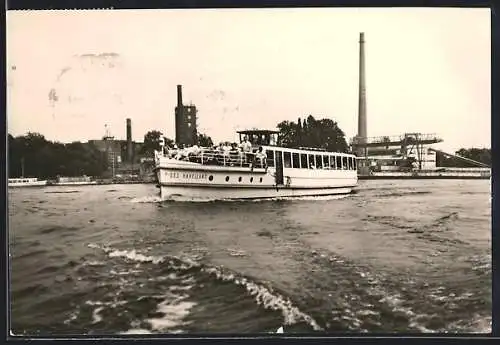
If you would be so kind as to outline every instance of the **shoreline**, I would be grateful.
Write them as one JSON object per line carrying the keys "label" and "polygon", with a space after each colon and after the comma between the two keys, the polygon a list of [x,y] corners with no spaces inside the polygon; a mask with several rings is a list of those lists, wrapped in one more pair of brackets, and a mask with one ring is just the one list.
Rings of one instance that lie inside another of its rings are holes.
{"label": "shoreline", "polygon": [[153,181],[137,181],[115,182],[107,181],[105,182],[90,183],[70,184],[64,184],[66,183],[58,184],[33,185],[28,185],[8,186],[8,188],[18,189],[19,188],[34,188],[39,187],[37,188],[52,187],[73,187],[88,186],[111,185],[137,184],[155,184],[155,182]]}
{"label": "shoreline", "polygon": [[366,175],[359,175],[357,180],[395,180],[418,179],[434,179],[438,180],[443,179],[466,180],[489,180],[491,176],[432,176],[421,175],[413,176],[388,176]]}

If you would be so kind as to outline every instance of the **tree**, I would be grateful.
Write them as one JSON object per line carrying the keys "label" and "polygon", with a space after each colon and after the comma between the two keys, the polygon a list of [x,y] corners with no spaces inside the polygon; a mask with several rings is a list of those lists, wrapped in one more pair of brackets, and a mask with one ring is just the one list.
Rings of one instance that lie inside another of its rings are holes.
{"label": "tree", "polygon": [[159,150],[160,148],[160,139],[163,135],[160,131],[154,130],[150,130],[152,131],[149,131],[145,134],[144,139],[143,145],[141,149],[141,153],[148,156],[152,156],[155,150]]}
{"label": "tree", "polygon": [[213,145],[213,141],[210,136],[209,136],[205,134],[201,133],[197,135],[197,143],[199,146],[206,147],[212,147]]}
{"label": "tree", "polygon": [[304,146],[299,137],[300,126],[296,123],[288,121],[282,121],[276,126],[279,130],[279,135],[281,143],[284,147],[293,147]]}
{"label": "tree", "polygon": [[24,166],[24,176],[31,177],[50,178],[54,178],[58,175],[67,176],[79,176],[84,174],[91,176],[100,176],[106,170],[107,164],[105,153],[101,152],[94,146],[77,142],[65,145],[61,143],[47,141],[44,136],[37,133],[29,133],[23,136],[14,137],[9,134],[8,141],[8,150],[9,154],[8,158],[9,172],[9,177],[17,177],[22,175]]}
{"label": "tree", "polygon": [[[454,153],[462,157],[471,159],[491,166],[491,150],[484,148],[481,149],[477,148],[472,148],[468,149],[462,148]],[[478,165],[473,163],[462,160],[456,157],[451,157],[444,154],[440,152],[437,152],[436,157],[436,165],[443,167],[477,167]]]}
{"label": "tree", "polygon": [[283,121],[277,125],[280,133],[281,145],[291,148],[300,146],[325,149],[329,151],[342,152],[348,152],[348,147],[344,132],[338,127],[337,123],[329,119],[316,120],[311,114],[302,123],[299,118],[297,122]]}
{"label": "tree", "polygon": [[491,166],[491,151],[492,150],[483,148],[481,149],[477,148],[473,148],[467,149],[462,148],[456,152],[457,155],[477,161]]}
{"label": "tree", "polygon": [[164,138],[164,142],[166,147],[173,147],[175,143],[174,140],[171,139],[167,137],[162,137]]}

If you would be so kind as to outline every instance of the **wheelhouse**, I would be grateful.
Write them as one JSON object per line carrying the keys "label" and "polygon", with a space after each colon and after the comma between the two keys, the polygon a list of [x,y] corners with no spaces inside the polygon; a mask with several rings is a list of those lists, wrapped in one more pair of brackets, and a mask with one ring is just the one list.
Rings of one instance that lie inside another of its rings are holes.
{"label": "wheelhouse", "polygon": [[240,144],[242,143],[246,137],[250,143],[254,146],[275,146],[279,144],[279,132],[271,130],[245,130],[243,131],[238,131]]}

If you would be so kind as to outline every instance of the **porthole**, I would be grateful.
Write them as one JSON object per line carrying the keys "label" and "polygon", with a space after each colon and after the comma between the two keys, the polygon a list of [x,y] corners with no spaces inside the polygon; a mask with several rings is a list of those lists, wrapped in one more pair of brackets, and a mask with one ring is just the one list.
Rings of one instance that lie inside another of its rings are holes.
{"label": "porthole", "polygon": [[210,175],[209,177],[209,181],[213,181],[213,175]]}
{"label": "porthole", "polygon": [[250,182],[253,182],[253,177],[251,177],[250,180]]}
{"label": "porthole", "polygon": [[228,182],[229,180],[229,176],[226,176],[225,181]]}
{"label": "porthole", "polygon": [[262,183],[263,179],[264,178],[260,177],[260,183]]}
{"label": "porthole", "polygon": [[241,182],[242,181],[242,177],[241,176],[238,178],[238,182]]}

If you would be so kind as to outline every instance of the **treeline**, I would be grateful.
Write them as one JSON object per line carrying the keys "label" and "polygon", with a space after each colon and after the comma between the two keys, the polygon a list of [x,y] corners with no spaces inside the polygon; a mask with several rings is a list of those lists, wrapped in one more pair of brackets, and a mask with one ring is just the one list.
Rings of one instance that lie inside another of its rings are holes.
{"label": "treeline", "polygon": [[[476,148],[470,148],[468,149],[462,148],[454,153],[459,156],[477,161],[491,166],[491,149],[483,148],[482,149]],[[458,158],[447,156],[440,152],[437,152],[436,157],[436,165],[442,167],[478,167],[475,164],[462,160]]]}
{"label": "treeline", "polygon": [[277,126],[280,133],[281,145],[288,148],[298,147],[321,148],[329,151],[342,152],[348,152],[349,147],[346,141],[344,132],[338,126],[337,122],[330,119],[322,119],[318,120],[311,115],[302,121],[299,117],[298,122],[282,121]]}
{"label": "treeline", "polygon": [[[282,121],[277,126],[279,131],[280,145],[288,148],[299,147],[321,148],[329,151],[344,152],[348,152],[349,147],[346,141],[344,132],[338,127],[337,123],[329,119],[322,119],[318,120],[310,115],[302,121],[299,117],[298,122]],[[165,144],[171,148],[174,143],[173,139],[163,136],[162,132],[155,130],[150,130],[144,137],[144,142],[141,153],[147,156],[151,156],[155,150],[159,150],[159,146],[160,138],[164,138]],[[203,134],[198,134],[196,142],[198,146],[207,147],[211,147],[214,143],[210,136]]]}
{"label": "treeline", "polygon": [[14,137],[8,134],[8,165],[9,177],[22,177],[24,169],[24,177],[54,178],[58,176],[80,176],[84,175],[93,176],[101,176],[107,169],[107,161],[105,153],[101,152],[94,146],[77,142],[66,144],[46,140],[44,136],[38,133],[29,133],[25,135]]}
{"label": "treeline", "polygon": [[[9,177],[27,177],[54,178],[58,176],[102,176],[108,171],[108,160],[105,152],[101,152],[92,144],[77,142],[66,144],[47,140],[42,134],[29,132],[25,135],[14,137],[8,134],[8,167]],[[322,148],[330,151],[347,152],[348,148],[344,132],[338,127],[337,123],[329,119],[322,119],[318,120],[310,115],[305,119],[297,122],[283,121],[278,124],[281,141],[280,145],[287,147],[300,147]],[[156,130],[151,130],[145,134],[140,156],[151,157],[154,151],[159,149],[160,138],[164,138],[166,145],[173,146],[174,141]],[[197,138],[197,145],[210,148],[214,143],[209,135],[199,134]]]}
{"label": "treeline", "polygon": [[[108,162],[106,154],[90,144],[78,142],[66,144],[46,140],[44,136],[38,133],[30,133],[15,137],[8,135],[8,167],[9,177],[20,177],[24,171],[24,177],[54,178],[58,176],[103,176],[108,169]],[[280,145],[286,147],[302,147],[319,148],[337,152],[349,152],[349,147],[346,141],[344,132],[338,127],[337,123],[329,119],[322,119],[318,120],[310,115],[302,121],[299,117],[298,122],[282,121],[277,125],[280,136]],[[166,137],[159,131],[153,129],[145,134],[140,156],[152,156],[154,151],[159,149],[160,137],[164,138],[166,145],[172,146],[174,141]],[[466,148],[461,148],[456,154],[491,166],[491,149]],[[438,152],[436,159],[437,166],[444,167],[474,167],[474,164]],[[204,134],[199,134],[197,138],[198,145],[208,147],[214,144],[211,138]]]}

